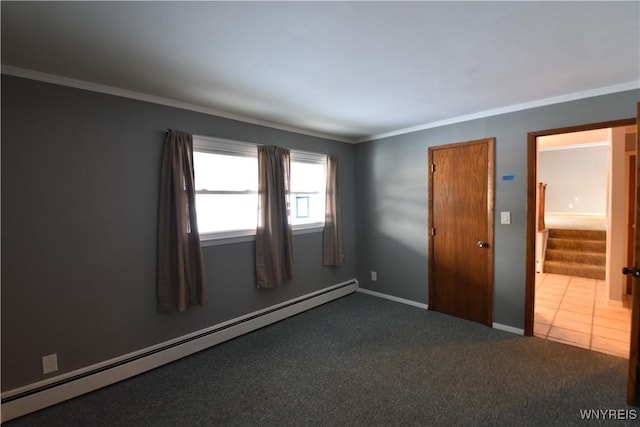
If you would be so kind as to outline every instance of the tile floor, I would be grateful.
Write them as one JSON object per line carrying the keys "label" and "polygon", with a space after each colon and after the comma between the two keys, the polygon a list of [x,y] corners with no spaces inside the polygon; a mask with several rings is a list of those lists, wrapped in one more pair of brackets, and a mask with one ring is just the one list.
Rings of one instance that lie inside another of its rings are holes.
{"label": "tile floor", "polygon": [[534,335],[538,337],[614,355],[628,359],[629,351],[631,314],[629,298],[624,299],[621,306],[609,303],[608,288],[605,281],[577,277],[543,273],[536,276]]}

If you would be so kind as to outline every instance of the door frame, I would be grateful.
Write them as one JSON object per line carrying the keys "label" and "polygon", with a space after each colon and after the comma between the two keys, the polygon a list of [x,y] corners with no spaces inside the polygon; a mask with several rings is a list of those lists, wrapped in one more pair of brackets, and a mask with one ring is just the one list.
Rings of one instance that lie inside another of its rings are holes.
{"label": "door frame", "polygon": [[495,196],[495,137],[488,137],[479,139],[433,146],[428,148],[428,221],[428,287],[429,309],[433,310],[433,301],[435,301],[434,279],[433,274],[434,270],[433,266],[434,258],[432,255],[434,251],[434,245],[433,236],[431,232],[433,228],[433,183],[431,166],[433,163],[433,152],[436,150],[452,148],[468,145],[483,143],[487,144],[487,240],[489,245],[487,280],[488,291],[487,312],[487,325],[491,327],[493,323],[494,289],[494,214],[495,208],[494,204]]}
{"label": "door frame", "polygon": [[531,132],[527,133],[527,184],[526,217],[526,266],[525,289],[525,336],[533,336],[534,322],[535,287],[535,252],[536,230],[536,201],[537,179],[537,137],[609,128],[636,125],[636,117],[625,119],[602,122]]}
{"label": "door frame", "polygon": [[[638,379],[640,368],[639,360],[640,318],[640,279],[634,275],[632,286],[631,317],[631,329],[629,363],[627,378],[627,405],[637,405],[640,391],[640,383],[638,383]],[[640,163],[638,160],[640,152],[640,101],[636,105],[636,139],[635,143],[636,151],[636,156],[635,209],[635,224],[640,223]],[[634,265],[629,267],[638,267],[640,264],[640,233],[636,227],[634,230]]]}

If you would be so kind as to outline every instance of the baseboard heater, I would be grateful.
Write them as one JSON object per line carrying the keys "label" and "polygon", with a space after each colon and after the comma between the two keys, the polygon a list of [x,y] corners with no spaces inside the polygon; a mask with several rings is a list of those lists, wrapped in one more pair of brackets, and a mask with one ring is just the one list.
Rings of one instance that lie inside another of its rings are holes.
{"label": "baseboard heater", "polygon": [[359,283],[355,278],[323,289],[222,323],[167,342],[46,380],[2,393],[1,422],[10,420],[132,377],[229,340],[240,336],[357,291]]}

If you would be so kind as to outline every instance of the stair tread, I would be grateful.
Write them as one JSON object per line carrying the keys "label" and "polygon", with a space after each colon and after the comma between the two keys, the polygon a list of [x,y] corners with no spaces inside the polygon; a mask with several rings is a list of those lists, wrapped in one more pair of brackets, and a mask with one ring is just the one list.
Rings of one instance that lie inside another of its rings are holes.
{"label": "stair tread", "polygon": [[575,268],[582,268],[598,270],[605,269],[605,266],[602,266],[590,264],[575,262],[571,262],[551,260],[545,260],[545,265],[560,266],[565,266]]}
{"label": "stair tread", "polygon": [[548,251],[546,252],[557,252],[572,253],[589,254],[600,255],[604,255],[607,253],[604,251],[594,251],[584,250],[569,248],[550,248],[546,250]]}

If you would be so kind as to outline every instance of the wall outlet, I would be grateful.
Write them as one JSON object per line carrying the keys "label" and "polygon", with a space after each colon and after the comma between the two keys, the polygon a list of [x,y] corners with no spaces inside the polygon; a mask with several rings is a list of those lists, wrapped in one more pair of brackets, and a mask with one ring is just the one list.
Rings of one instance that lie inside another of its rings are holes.
{"label": "wall outlet", "polygon": [[58,370],[58,367],[57,354],[51,354],[42,357],[42,364],[43,374],[46,374],[54,372]]}
{"label": "wall outlet", "polygon": [[377,281],[377,272],[373,271],[371,271],[371,280],[373,281]]}

